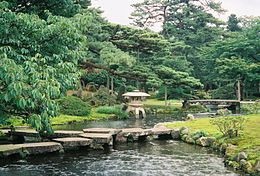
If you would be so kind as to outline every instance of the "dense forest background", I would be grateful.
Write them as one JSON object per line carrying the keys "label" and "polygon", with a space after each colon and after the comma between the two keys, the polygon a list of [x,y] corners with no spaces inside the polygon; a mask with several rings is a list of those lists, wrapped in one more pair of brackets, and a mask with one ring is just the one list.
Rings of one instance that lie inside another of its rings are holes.
{"label": "dense forest background", "polygon": [[[27,117],[37,129],[50,130],[49,117],[57,115],[58,106],[55,100],[65,95],[68,90],[98,89],[102,85],[110,89],[112,93],[120,95],[124,92],[136,89],[147,91],[152,91],[157,98],[192,99],[216,98],[223,99],[236,99],[239,86],[242,100],[259,98],[260,92],[260,17],[238,17],[234,14],[230,15],[227,23],[217,18],[213,14],[224,13],[220,3],[210,0],[144,0],[144,2],[133,5],[135,9],[131,16],[134,27],[124,26],[110,23],[101,16],[102,12],[92,7],[90,0],[45,0],[41,1],[31,0],[0,0],[0,109],[2,113]],[[158,33],[152,31],[148,28],[157,23],[162,23],[162,30]]]}

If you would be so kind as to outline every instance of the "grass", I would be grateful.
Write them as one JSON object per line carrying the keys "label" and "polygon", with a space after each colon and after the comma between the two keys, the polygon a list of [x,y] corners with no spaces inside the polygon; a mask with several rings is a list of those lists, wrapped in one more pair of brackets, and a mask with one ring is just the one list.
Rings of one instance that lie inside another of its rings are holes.
{"label": "grass", "polygon": [[51,118],[51,124],[54,125],[58,125],[70,123],[77,122],[89,121],[100,120],[112,118],[114,118],[114,114],[106,114],[98,113],[94,110],[92,110],[90,114],[91,115],[85,116],[77,116],[63,115],[59,115],[61,116]]}
{"label": "grass", "polygon": [[170,128],[181,127],[187,127],[193,132],[200,130],[202,130],[208,132],[211,136],[215,136],[216,137],[220,140],[225,140],[226,143],[230,143],[237,146],[236,150],[234,151],[234,155],[235,154],[242,151],[246,152],[248,155],[249,161],[253,164],[254,164],[256,160],[260,160],[260,114],[253,114],[249,115],[243,115],[248,119],[246,123],[245,122],[245,127],[241,136],[235,138],[229,139],[220,138],[222,134],[218,131],[217,127],[211,124],[210,121],[211,118],[207,118],[197,119],[192,121],[171,123],[166,125],[166,126]]}
{"label": "grass", "polygon": [[[165,101],[163,100],[151,99],[147,99],[144,103],[145,106],[165,106]],[[168,105],[169,106],[178,108],[182,107],[182,101],[180,100],[169,100],[167,101]]]}

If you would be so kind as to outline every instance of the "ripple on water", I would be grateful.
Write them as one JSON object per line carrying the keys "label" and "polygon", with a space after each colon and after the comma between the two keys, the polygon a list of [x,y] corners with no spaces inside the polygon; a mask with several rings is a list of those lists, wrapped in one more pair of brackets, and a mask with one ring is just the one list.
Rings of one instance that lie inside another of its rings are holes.
{"label": "ripple on water", "polygon": [[180,142],[158,141],[154,141],[155,145],[147,143],[137,144],[137,143],[119,146],[109,153],[99,152],[80,152],[66,153],[62,155],[52,155],[37,157],[31,157],[24,161],[19,161],[0,167],[0,176],[39,176],[43,175],[48,176],[117,176],[235,176],[236,174],[226,169],[223,163],[223,159],[211,153],[207,149],[186,144]]}

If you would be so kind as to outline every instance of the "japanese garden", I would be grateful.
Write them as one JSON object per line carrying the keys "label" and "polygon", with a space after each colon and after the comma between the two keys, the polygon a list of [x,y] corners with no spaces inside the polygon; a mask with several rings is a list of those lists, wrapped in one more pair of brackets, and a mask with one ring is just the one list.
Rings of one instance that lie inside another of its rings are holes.
{"label": "japanese garden", "polygon": [[[138,0],[131,2],[129,19],[131,23],[127,25],[115,23],[106,18],[105,11],[95,5],[96,0],[0,0],[0,176],[55,175],[120,175],[124,176],[169,175],[180,176],[187,175],[210,176],[260,175],[260,16],[243,16],[227,11],[221,1],[213,0]],[[111,0],[111,6],[120,11],[121,6]]]}

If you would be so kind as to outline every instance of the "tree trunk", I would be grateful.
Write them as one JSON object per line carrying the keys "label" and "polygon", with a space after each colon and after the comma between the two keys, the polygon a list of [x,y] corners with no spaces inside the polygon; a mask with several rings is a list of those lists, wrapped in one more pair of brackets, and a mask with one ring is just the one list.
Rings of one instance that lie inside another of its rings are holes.
{"label": "tree trunk", "polygon": [[237,98],[240,102],[241,100],[241,80],[238,80],[237,85]]}
{"label": "tree trunk", "polygon": [[165,106],[167,106],[167,95],[168,97],[167,92],[167,86],[165,86]]}
{"label": "tree trunk", "polygon": [[111,93],[114,94],[114,79],[112,75],[111,80]]}
{"label": "tree trunk", "polygon": [[108,74],[107,77],[107,89],[110,89],[110,79]]}

